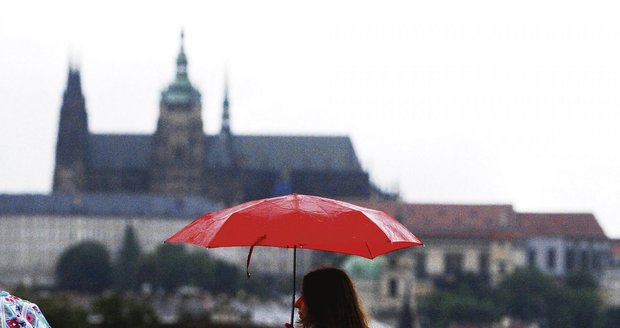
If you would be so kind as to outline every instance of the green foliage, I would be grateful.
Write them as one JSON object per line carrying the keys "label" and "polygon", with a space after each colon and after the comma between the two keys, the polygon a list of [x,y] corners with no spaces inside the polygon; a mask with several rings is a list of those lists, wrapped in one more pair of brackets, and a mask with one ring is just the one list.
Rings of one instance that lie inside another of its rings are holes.
{"label": "green foliage", "polygon": [[602,303],[596,291],[585,289],[576,289],[565,287],[558,287],[551,296],[549,301],[552,306],[545,320],[549,323],[549,327],[576,328],[594,328],[598,322],[602,311]]}
{"label": "green foliage", "polygon": [[140,281],[151,283],[154,286],[165,290],[170,291],[180,286],[191,283],[188,280],[189,275],[187,265],[186,253],[181,245],[169,244],[165,244],[158,247],[154,253],[148,255],[143,261],[139,269]]}
{"label": "green foliage", "polygon": [[241,278],[246,279],[239,269],[235,266],[218,260],[215,270],[214,278],[211,285],[210,284],[209,289],[215,292],[221,292],[230,294],[234,292],[241,287],[242,282]]}
{"label": "green foliage", "polygon": [[568,276],[564,285],[556,283],[548,276],[536,270],[528,269],[520,269],[510,275],[498,286],[499,304],[503,304],[505,312],[513,317],[519,318],[526,321],[537,321],[549,327],[576,328],[596,327],[597,319],[601,313],[602,303],[596,290],[596,283],[590,275],[583,273],[578,273]]}
{"label": "green foliage", "polygon": [[[142,263],[139,271],[141,281],[150,283],[154,286],[169,291],[184,285],[191,285],[201,287],[216,293],[233,293],[243,286],[242,276],[240,270],[233,265],[224,262],[212,260],[207,254],[200,252],[194,252],[190,253],[185,250],[182,245],[164,244],[157,248],[154,253],[147,256]],[[253,288],[258,289],[256,286],[248,285]]]}
{"label": "green foliage", "polygon": [[499,313],[490,299],[480,299],[469,293],[451,292],[443,292],[439,291],[432,294],[421,301],[420,310],[426,317],[432,327],[446,327],[452,322],[460,322],[477,323],[481,324],[493,322],[499,319]]}
{"label": "green foliage", "polygon": [[138,273],[142,253],[140,245],[133,226],[129,225],[125,228],[123,243],[120,249],[117,260],[114,265],[114,284],[117,289],[122,290],[135,290],[139,288]]}
{"label": "green foliage", "polygon": [[62,294],[57,294],[52,297],[48,297],[36,299],[36,303],[40,308],[49,324],[53,327],[65,327],[69,328],[74,327],[87,327],[87,313],[85,309],[71,301],[69,296]]}
{"label": "green foliage", "polygon": [[109,295],[103,296],[96,300],[94,304],[94,311],[98,314],[102,316],[102,322],[96,326],[102,328],[131,327],[139,328],[142,327],[151,327],[157,323],[157,319],[154,311],[148,302],[134,297],[123,296],[115,293]]}
{"label": "green foliage", "polygon": [[105,246],[95,241],[83,241],[69,248],[61,255],[56,267],[56,279],[57,287],[61,289],[88,292],[100,292],[109,287],[111,283],[112,274],[112,270],[109,253]]}
{"label": "green foliage", "polygon": [[487,280],[480,276],[470,272],[467,272],[460,275],[457,279],[449,281],[450,280],[440,280],[436,282],[437,288],[442,291],[451,292],[464,295],[467,295],[479,298],[484,298],[489,297],[491,290]]}
{"label": "green foliage", "polygon": [[552,304],[550,298],[555,288],[552,278],[538,271],[528,268],[526,269],[518,269],[508,276],[497,286],[496,293],[497,302],[502,308],[503,312],[512,317],[521,319],[529,322],[539,320],[548,314],[551,309]]}
{"label": "green foliage", "polygon": [[249,280],[236,266],[225,262],[211,259],[205,252],[187,252],[182,245],[172,244],[163,244],[156,249],[154,253],[148,255],[142,260],[138,271],[139,281],[149,283],[155,287],[170,291],[184,285],[190,285],[200,287],[215,293],[234,294],[240,289],[262,297],[268,297],[279,291],[272,286],[279,286],[276,278],[259,275],[252,276]]}
{"label": "green foliage", "polygon": [[536,322],[545,328],[587,328],[608,327],[603,325],[611,319],[604,319],[613,315],[607,314],[603,317],[601,300],[597,292],[595,280],[589,275],[581,273],[568,276],[564,284],[556,283],[551,277],[532,269],[517,269],[494,288],[485,288],[474,276],[463,275],[458,281],[443,285],[420,302],[420,309],[422,314],[432,327],[447,327],[452,321],[482,324],[492,322],[505,315],[528,322]]}
{"label": "green foliage", "polygon": [[565,286],[570,288],[577,289],[582,289],[595,290],[599,286],[593,276],[585,272],[575,272],[577,273],[572,273],[568,275],[566,279]]}
{"label": "green foliage", "polygon": [[606,310],[603,315],[602,319],[601,328],[616,328],[618,327],[618,323],[620,323],[620,307],[614,307]]}

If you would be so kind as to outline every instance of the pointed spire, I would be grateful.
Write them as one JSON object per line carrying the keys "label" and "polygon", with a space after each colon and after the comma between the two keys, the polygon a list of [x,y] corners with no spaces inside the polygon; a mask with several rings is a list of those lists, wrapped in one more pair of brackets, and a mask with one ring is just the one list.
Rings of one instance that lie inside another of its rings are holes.
{"label": "pointed spire", "polygon": [[189,80],[187,67],[188,63],[184,48],[184,32],[182,29],[180,36],[180,50],[176,60],[177,68],[176,77],[162,93],[161,99],[161,103],[170,106],[177,106],[181,105],[185,106],[190,105],[199,105],[201,101],[201,96],[199,91],[194,88]]}
{"label": "pointed spire", "polygon": [[65,92],[65,97],[72,97],[83,98],[81,86],[81,82],[80,71],[78,67],[74,64],[70,64],[69,67],[68,77],[67,84]]}
{"label": "pointed spire", "polygon": [[187,58],[184,51],[184,32],[185,31],[181,30],[180,41],[180,50],[177,59],[177,78],[182,78],[187,79]]}
{"label": "pointed spire", "polygon": [[228,89],[228,74],[226,74],[224,92],[223,108],[221,129],[220,133],[224,135],[229,135],[231,134],[230,123],[229,102]]}
{"label": "pointed spire", "polygon": [[58,128],[58,132],[56,146],[56,154],[53,187],[53,191],[72,192],[76,192],[81,191],[84,186],[86,179],[84,175],[88,159],[88,139],[89,134],[85,101],[82,91],[80,75],[80,70],[72,64],[69,65],[67,84],[63,97]]}

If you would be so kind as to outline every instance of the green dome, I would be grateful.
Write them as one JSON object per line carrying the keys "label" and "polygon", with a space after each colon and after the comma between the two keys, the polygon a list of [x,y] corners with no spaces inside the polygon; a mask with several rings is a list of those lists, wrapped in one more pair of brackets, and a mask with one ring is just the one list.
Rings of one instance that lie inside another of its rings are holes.
{"label": "green dome", "polygon": [[351,256],[343,262],[342,267],[353,279],[358,280],[377,280],[380,276],[384,260],[381,258],[377,258],[373,259],[373,260],[355,256]]}
{"label": "green dome", "polygon": [[177,70],[175,80],[162,92],[161,99],[161,103],[171,106],[188,106],[200,103],[201,96],[199,91],[194,88],[188,78],[187,71],[187,58],[185,54],[183,44],[184,36],[182,31],[181,36],[181,46],[177,60]]}
{"label": "green dome", "polygon": [[187,78],[181,78],[177,77],[162,93],[161,97],[161,101],[167,105],[189,105],[196,104],[200,103],[201,97],[200,92],[193,87],[190,82]]}

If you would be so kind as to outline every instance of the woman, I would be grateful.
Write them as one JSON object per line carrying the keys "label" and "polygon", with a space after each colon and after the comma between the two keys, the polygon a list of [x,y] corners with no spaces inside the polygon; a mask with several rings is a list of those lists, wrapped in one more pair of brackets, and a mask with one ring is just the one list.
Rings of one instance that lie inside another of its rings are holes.
{"label": "woman", "polygon": [[[325,268],[310,272],[304,276],[302,283],[302,292],[300,297],[295,303],[299,316],[299,323],[305,328],[309,327],[316,328],[368,328],[368,322],[355,288],[351,280],[345,272],[339,269],[333,268]],[[285,328],[292,328],[291,324],[285,324]]]}

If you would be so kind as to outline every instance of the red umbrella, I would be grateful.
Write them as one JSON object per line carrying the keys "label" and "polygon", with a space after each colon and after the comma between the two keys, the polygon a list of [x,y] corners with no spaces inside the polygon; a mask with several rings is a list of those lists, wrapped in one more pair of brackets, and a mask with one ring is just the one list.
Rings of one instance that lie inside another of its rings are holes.
{"label": "red umbrella", "polygon": [[[399,249],[423,244],[417,237],[395,219],[384,212],[355,205],[341,201],[315,196],[293,194],[284,196],[251,201],[229,208],[205,214],[180,230],[165,241],[188,243],[210,248],[222,247],[251,246],[247,261],[248,267],[253,246],[268,246],[294,249],[293,278],[295,277],[296,248],[327,251],[360,256],[371,259],[377,256]],[[294,281],[293,302],[295,295],[295,280]]]}

